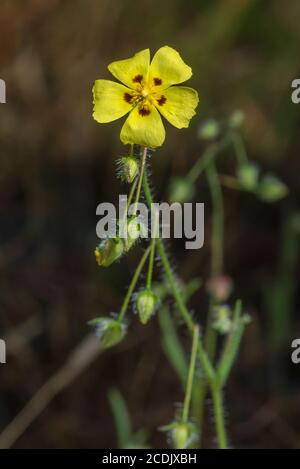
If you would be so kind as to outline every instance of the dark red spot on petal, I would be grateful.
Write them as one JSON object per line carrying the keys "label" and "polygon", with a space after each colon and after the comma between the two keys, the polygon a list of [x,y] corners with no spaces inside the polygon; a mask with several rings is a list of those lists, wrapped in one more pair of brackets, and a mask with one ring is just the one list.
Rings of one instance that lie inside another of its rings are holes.
{"label": "dark red spot on petal", "polygon": [[154,79],[153,77],[154,85],[158,86],[162,84],[162,80],[159,78],[155,77]]}
{"label": "dark red spot on petal", "polygon": [[146,106],[141,106],[138,111],[140,115],[144,117],[144,116],[148,116],[151,112],[149,108]]}
{"label": "dark red spot on petal", "polygon": [[129,103],[131,103],[133,98],[131,94],[126,92],[125,94],[124,92],[124,100]]}
{"label": "dark red spot on petal", "polygon": [[139,74],[135,76],[132,81],[135,83],[141,83],[143,78],[144,77],[140,74]]}
{"label": "dark red spot on petal", "polygon": [[166,102],[167,101],[166,97],[162,95],[157,101],[157,103],[161,106],[163,106]]}

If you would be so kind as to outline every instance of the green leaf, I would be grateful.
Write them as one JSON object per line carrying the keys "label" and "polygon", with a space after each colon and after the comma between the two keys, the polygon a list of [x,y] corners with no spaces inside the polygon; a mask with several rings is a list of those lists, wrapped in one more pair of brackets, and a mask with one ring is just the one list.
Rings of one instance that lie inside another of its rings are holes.
{"label": "green leaf", "polygon": [[132,433],[132,429],[130,416],[125,402],[119,390],[113,388],[109,390],[108,395],[110,405],[113,415],[116,427],[118,440],[118,447],[122,448],[126,447],[129,443],[131,439]]}

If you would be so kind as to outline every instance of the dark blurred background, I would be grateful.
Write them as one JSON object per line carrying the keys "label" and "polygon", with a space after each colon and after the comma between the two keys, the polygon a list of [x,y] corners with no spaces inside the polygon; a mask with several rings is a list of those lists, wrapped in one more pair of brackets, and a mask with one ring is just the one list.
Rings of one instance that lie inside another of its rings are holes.
{"label": "dark blurred background", "polygon": [[[245,112],[244,136],[250,159],[278,175],[290,188],[289,196],[277,204],[264,204],[252,196],[225,189],[226,229],[225,247],[226,271],[235,281],[235,296],[241,296],[253,319],[244,338],[240,356],[226,391],[228,429],[235,447],[300,447],[300,366],[291,363],[291,340],[300,336],[299,311],[299,234],[300,106],[291,103],[291,81],[300,77],[300,4],[298,0],[228,0],[224,1],[198,0],[165,2],[154,0],[0,0],[0,76],[7,84],[7,104],[0,104],[0,337],[7,339],[7,363],[0,368],[0,430],[4,429],[51,376],[64,366],[69,356],[89,333],[87,320],[118,310],[140,252],[137,248],[119,263],[107,269],[97,267],[93,253],[97,240],[95,207],[102,201],[116,201],[119,193],[125,190],[115,176],[115,159],[126,151],[119,141],[120,121],[102,127],[92,120],[91,88],[96,78],[110,78],[106,66],[112,61],[128,57],[148,46],[153,54],[163,44],[174,47],[194,70],[189,84],[200,92],[201,104],[188,130],[180,131],[167,125],[167,143],[152,157],[154,181],[158,199],[166,198],[165,188],[170,176],[184,176],[205,148],[197,138],[197,127],[208,117],[224,118],[237,108]],[[91,361],[31,420],[36,404],[29,410],[28,422],[12,444],[14,448],[117,447],[116,431],[107,395],[110,388],[118,388],[130,411],[134,429],[147,428],[147,444],[158,447],[165,446],[165,435],[156,431],[157,427],[170,421],[174,413],[174,404],[182,399],[181,386],[160,345],[160,331],[155,319],[144,329],[133,317],[126,341]],[[207,229],[205,247],[197,251],[185,251],[183,242],[170,243],[174,258],[183,281],[199,276],[205,281],[208,275],[210,233]],[[199,181],[195,200],[207,203],[206,222],[210,227],[210,202],[206,184]],[[201,314],[204,295],[200,289],[189,303]],[[227,171],[233,161],[229,150],[220,164]],[[214,438],[207,433],[207,445],[214,446]]]}

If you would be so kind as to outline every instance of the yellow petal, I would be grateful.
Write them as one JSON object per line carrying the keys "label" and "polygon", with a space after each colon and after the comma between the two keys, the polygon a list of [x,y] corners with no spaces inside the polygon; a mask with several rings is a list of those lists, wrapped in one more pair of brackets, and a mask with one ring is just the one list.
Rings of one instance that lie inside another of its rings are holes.
{"label": "yellow petal", "polygon": [[178,128],[185,128],[189,126],[190,119],[196,114],[195,110],[198,104],[199,100],[197,91],[189,87],[175,86],[162,91],[161,93],[156,95],[156,105],[162,115],[173,125]]}
{"label": "yellow petal", "polygon": [[124,144],[136,144],[153,148],[161,146],[165,139],[165,130],[159,113],[155,107],[150,104],[148,104],[143,107],[138,105],[131,111],[122,128],[120,136],[121,140]]}
{"label": "yellow petal", "polygon": [[128,59],[113,62],[108,66],[108,70],[119,80],[126,85],[134,89],[138,88],[141,83],[147,82],[149,70],[150,60],[150,51],[148,48],[137,53],[132,57]]}
{"label": "yellow petal", "polygon": [[187,65],[184,62],[177,51],[170,47],[164,46],[157,51],[153,58],[150,66],[149,81],[149,85],[152,86],[158,85],[163,89],[167,88],[172,85],[181,83],[189,79],[192,75],[192,69]]}
{"label": "yellow petal", "polygon": [[132,106],[129,101],[131,90],[123,85],[107,80],[96,80],[93,89],[93,101],[94,105],[93,114],[93,118],[100,123],[105,123],[113,121],[123,116],[131,110]]}

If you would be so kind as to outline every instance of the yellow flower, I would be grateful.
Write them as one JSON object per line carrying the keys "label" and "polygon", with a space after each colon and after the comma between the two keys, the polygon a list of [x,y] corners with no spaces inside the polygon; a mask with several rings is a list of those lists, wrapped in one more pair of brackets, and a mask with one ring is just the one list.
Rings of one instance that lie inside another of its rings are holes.
{"label": "yellow flower", "polygon": [[96,121],[100,123],[110,122],[129,114],[122,128],[120,136],[121,140],[124,144],[136,144],[153,148],[161,146],[165,139],[165,131],[160,114],[166,118],[171,124],[178,128],[187,128],[190,120],[194,115],[199,100],[197,91],[191,88],[182,86],[173,86],[189,79],[192,74],[192,70],[181,58],[178,52],[166,45],[158,50],[150,63],[150,50],[146,49],[139,52],[129,59],[114,62],[107,66],[109,70],[122,84],[107,80],[96,80],[93,89],[93,95],[94,109],[93,116]]}

